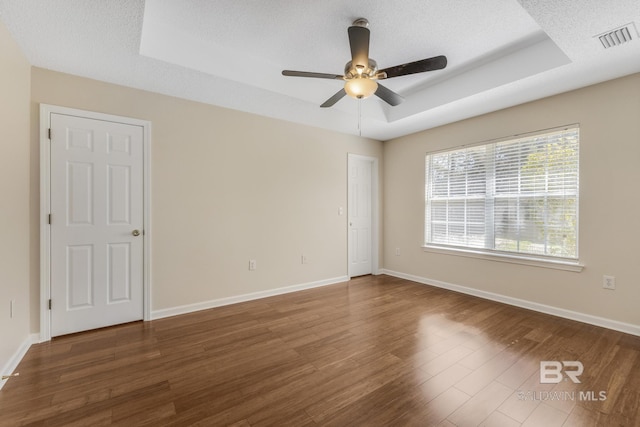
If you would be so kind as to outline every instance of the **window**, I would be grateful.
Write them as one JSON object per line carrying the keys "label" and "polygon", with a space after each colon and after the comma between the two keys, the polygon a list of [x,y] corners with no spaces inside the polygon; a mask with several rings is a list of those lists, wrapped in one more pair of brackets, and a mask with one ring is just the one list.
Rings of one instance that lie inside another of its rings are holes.
{"label": "window", "polygon": [[476,251],[524,256],[578,259],[579,127],[575,125],[568,127],[529,134],[495,142],[426,154],[426,167],[425,246],[430,247],[471,249]]}

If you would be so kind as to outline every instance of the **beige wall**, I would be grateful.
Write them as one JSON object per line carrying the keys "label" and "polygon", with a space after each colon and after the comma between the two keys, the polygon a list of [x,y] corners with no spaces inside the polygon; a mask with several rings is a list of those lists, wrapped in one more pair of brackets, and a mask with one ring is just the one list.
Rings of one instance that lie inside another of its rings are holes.
{"label": "beige wall", "polygon": [[[38,156],[38,103],[45,103],[148,120],[152,122],[152,311],[276,288],[313,282],[347,275],[347,215],[338,216],[339,207],[347,208],[347,152],[379,157],[382,169],[382,142],[337,133],[72,76],[33,67],[32,74],[32,156]],[[38,326],[38,285],[32,283],[33,325]],[[257,271],[248,271],[249,259],[257,259]],[[32,228],[37,231],[37,212],[32,210]],[[303,252],[308,258],[308,264],[300,264]],[[32,198],[37,201],[37,188],[32,187]],[[37,257],[37,248],[31,247],[32,257]]]}
{"label": "beige wall", "polygon": [[[637,188],[640,178],[640,74],[619,79],[389,141],[384,144],[384,209],[385,269],[468,287],[640,326],[640,228],[637,224],[640,210],[640,193]],[[580,259],[587,267],[580,273],[570,272],[424,252],[422,248],[424,224],[424,157],[426,152],[572,123],[580,123],[580,225],[579,243]],[[603,274],[616,276],[617,290],[602,290]],[[395,247],[401,248],[401,256],[394,256]]]}
{"label": "beige wall", "polygon": [[[29,109],[30,87],[30,66],[11,37],[4,24],[0,23],[0,129],[2,133],[0,140],[0,369],[4,368],[18,349],[28,341],[30,332],[29,321],[29,238],[30,234],[29,219],[29,155]],[[14,317],[10,318],[10,300],[15,300]]]}

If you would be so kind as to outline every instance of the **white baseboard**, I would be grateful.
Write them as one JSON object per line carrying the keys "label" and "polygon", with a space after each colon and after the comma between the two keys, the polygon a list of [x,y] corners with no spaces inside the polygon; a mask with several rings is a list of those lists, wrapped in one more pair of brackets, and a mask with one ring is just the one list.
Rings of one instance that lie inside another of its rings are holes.
{"label": "white baseboard", "polygon": [[[31,334],[26,338],[20,346],[15,352],[12,356],[2,368],[1,373],[3,375],[12,375],[22,359],[26,354],[32,344],[39,342],[39,334]],[[0,391],[4,385],[10,378],[0,382]]]}
{"label": "white baseboard", "polygon": [[582,313],[516,298],[463,286],[417,276],[385,269],[381,273],[391,276],[405,279],[423,284],[446,289],[482,298],[536,311],[576,321],[610,329],[626,333],[633,335],[640,336],[640,325],[636,325]]}
{"label": "white baseboard", "polygon": [[151,316],[151,320],[159,319],[193,312],[212,308],[244,302],[272,296],[284,294],[328,285],[345,282],[349,280],[348,275],[339,277],[328,279],[302,284],[284,287],[263,291],[223,298],[191,304],[152,311]]}

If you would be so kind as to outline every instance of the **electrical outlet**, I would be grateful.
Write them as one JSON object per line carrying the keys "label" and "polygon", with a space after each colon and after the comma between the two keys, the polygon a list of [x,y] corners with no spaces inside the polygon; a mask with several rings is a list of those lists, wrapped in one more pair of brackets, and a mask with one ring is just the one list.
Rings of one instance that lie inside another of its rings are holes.
{"label": "electrical outlet", "polygon": [[306,264],[308,263],[308,259],[306,255],[302,254],[304,255],[301,255],[301,262],[302,264]]}
{"label": "electrical outlet", "polygon": [[603,285],[602,285],[604,289],[615,290],[616,288],[615,281],[615,277],[613,276],[604,275],[603,278]]}
{"label": "electrical outlet", "polygon": [[400,248],[395,248],[395,256],[400,256]]}
{"label": "electrical outlet", "polygon": [[256,270],[257,266],[256,260],[252,259],[250,260],[249,261],[249,270],[252,271]]}

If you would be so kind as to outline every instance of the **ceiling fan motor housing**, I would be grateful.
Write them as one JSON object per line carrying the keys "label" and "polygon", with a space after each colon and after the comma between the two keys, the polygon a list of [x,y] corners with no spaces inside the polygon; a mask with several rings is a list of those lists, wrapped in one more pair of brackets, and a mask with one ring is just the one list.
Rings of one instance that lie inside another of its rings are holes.
{"label": "ceiling fan motor housing", "polygon": [[353,66],[353,60],[346,63],[344,71],[344,79],[347,80],[354,78],[361,77],[376,78],[377,73],[378,69],[376,61],[370,58],[368,60],[368,67],[363,68],[360,73],[356,66]]}

